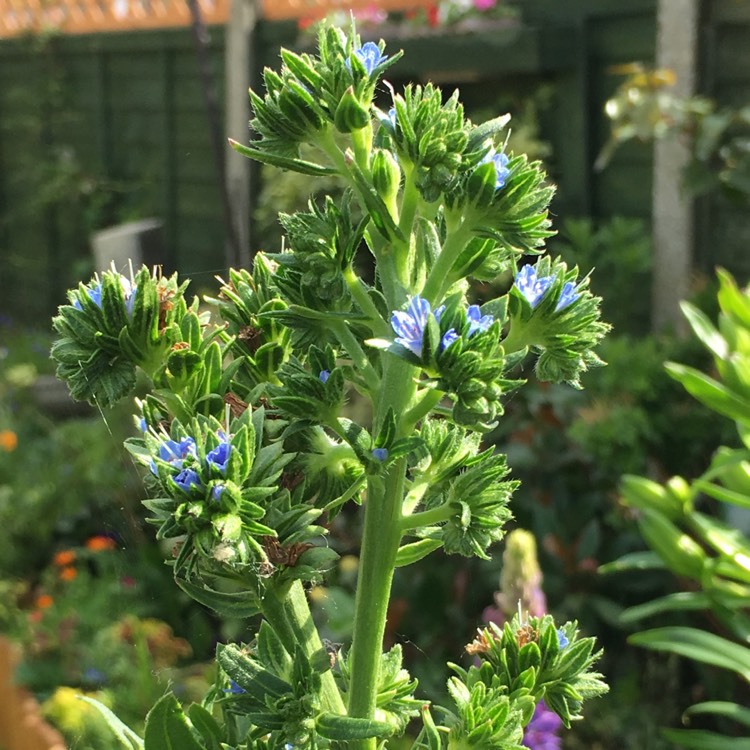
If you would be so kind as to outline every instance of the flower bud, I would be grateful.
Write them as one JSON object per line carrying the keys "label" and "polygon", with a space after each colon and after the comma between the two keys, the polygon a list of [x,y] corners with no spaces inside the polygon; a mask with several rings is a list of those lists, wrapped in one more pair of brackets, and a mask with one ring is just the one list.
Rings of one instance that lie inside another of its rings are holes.
{"label": "flower bud", "polygon": [[355,130],[363,128],[371,121],[369,110],[362,105],[355,95],[352,87],[349,87],[342,97],[336,109],[334,120],[335,125],[338,130],[343,133],[350,133]]}
{"label": "flower bud", "polygon": [[384,150],[378,150],[374,155],[372,163],[372,173],[374,186],[381,197],[387,205],[391,201],[396,199],[400,183],[401,171],[397,161],[391,152]]}
{"label": "flower bud", "polygon": [[479,208],[485,208],[491,205],[495,195],[496,189],[496,168],[492,162],[486,162],[478,166],[472,173],[468,181],[468,196],[470,201]]}

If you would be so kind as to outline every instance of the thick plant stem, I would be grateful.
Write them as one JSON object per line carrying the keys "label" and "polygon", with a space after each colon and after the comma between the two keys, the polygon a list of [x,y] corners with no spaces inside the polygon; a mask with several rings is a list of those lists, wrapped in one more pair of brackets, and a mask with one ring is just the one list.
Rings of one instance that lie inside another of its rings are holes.
{"label": "thick plant stem", "polygon": [[[400,508],[403,495],[405,459],[394,463],[385,479],[374,477],[369,480],[365,514],[365,522],[358,580],[352,651],[350,660],[351,682],[348,707],[350,717],[373,717],[376,705],[378,674],[396,555],[401,538],[400,524]],[[360,750],[375,750],[377,744],[375,738],[350,743],[351,747]]]}
{"label": "thick plant stem", "polygon": [[[379,667],[396,556],[402,536],[400,526],[405,484],[406,460],[400,459],[392,464],[384,476],[369,477],[364,527],[355,608],[354,632],[350,662],[351,678],[348,707],[350,716],[373,718],[376,706]],[[410,406],[415,394],[414,368],[399,359],[387,358],[374,429],[377,432],[389,408],[400,414]],[[349,743],[352,750],[375,750],[378,741],[374,738]]]}
{"label": "thick plant stem", "polygon": [[[296,645],[300,646],[307,657],[312,659],[325,650],[311,615],[304,589],[300,581],[294,581],[283,599],[278,597],[275,592],[270,592],[263,598],[263,614],[282,641],[286,649],[292,654]],[[321,675],[322,685],[321,696],[325,710],[344,715],[346,709],[332,673],[329,669]]]}

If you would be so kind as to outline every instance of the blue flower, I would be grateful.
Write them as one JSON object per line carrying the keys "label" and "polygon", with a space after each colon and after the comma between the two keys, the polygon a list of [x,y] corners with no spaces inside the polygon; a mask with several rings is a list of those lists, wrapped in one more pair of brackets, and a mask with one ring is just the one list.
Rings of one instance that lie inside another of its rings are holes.
{"label": "blue flower", "polygon": [[179,441],[169,440],[162,443],[159,449],[159,458],[176,466],[181,467],[184,460],[189,457],[197,457],[197,453],[195,441],[192,437],[186,437]]}
{"label": "blue flower", "polygon": [[555,310],[558,312],[564,309],[577,300],[580,295],[576,291],[576,285],[572,282],[566,282],[563,287],[557,304]]}
{"label": "blue flower", "polygon": [[145,417],[141,416],[138,422],[138,428],[142,433],[146,433],[148,430],[148,426]]}
{"label": "blue flower", "polygon": [[455,341],[459,338],[459,337],[454,328],[451,328],[444,334],[441,340],[440,345],[440,351],[442,351],[451,345]]}
{"label": "blue flower", "polygon": [[127,315],[132,318],[137,290],[137,285],[130,283],[126,277],[122,277],[122,283],[124,294],[124,298]]}
{"label": "blue flower", "polygon": [[106,674],[92,666],[84,670],[83,679],[86,683],[98,685],[100,686],[105,684],[107,680]]}
{"label": "blue flower", "polygon": [[322,370],[319,374],[319,380],[323,383],[325,384],[328,380],[330,376],[330,371],[326,370]]}
{"label": "blue flower", "polygon": [[230,687],[224,690],[225,693],[235,694],[243,694],[247,692],[247,691],[238,685],[235,681],[230,679]]}
{"label": "blue flower", "polygon": [[519,290],[529,303],[533,309],[538,305],[552,284],[555,278],[554,276],[540,277],[537,276],[536,268],[530,265],[526,265],[518,273],[515,280],[515,286]]}
{"label": "blue flower", "polygon": [[387,449],[383,448],[377,448],[372,451],[372,456],[377,460],[381,462],[385,461],[388,457],[389,453]]}
{"label": "blue flower", "polygon": [[[430,303],[417,295],[411,298],[406,311],[395,311],[391,317],[391,325],[397,336],[395,341],[408,349],[418,357],[422,356],[423,337],[428,318],[431,313]],[[441,306],[434,311],[433,315],[438,322],[445,307]]]}
{"label": "blue flower", "polygon": [[[197,458],[197,454],[195,440],[191,437],[186,437],[179,441],[175,441],[170,439],[163,442],[159,448],[159,458],[177,468],[182,468],[184,460],[189,457]],[[156,463],[152,461],[150,467],[153,474],[158,474]]]}
{"label": "blue flower", "polygon": [[215,502],[219,502],[226,488],[223,484],[215,484],[212,490],[212,498]]}
{"label": "blue flower", "polygon": [[495,190],[503,188],[511,171],[506,167],[509,162],[509,158],[504,152],[496,153],[494,149],[490,149],[483,159],[481,163],[493,163],[496,171],[496,177]]}
{"label": "blue flower", "polygon": [[231,453],[232,447],[230,443],[225,441],[221,443],[207,454],[206,460],[209,465],[219,470],[222,474],[226,473],[229,457]]}
{"label": "blue flower", "polygon": [[101,309],[102,303],[102,286],[101,282],[97,282],[95,286],[87,289],[88,295],[93,302]]}
{"label": "blue flower", "polygon": [[[96,282],[93,287],[86,287],[86,291],[89,298],[100,308],[102,307],[102,287],[101,282]],[[83,310],[83,305],[80,298],[76,298],[72,304],[78,310]]]}
{"label": "blue flower", "polygon": [[174,483],[184,491],[188,493],[193,486],[198,488],[202,487],[199,475],[192,469],[183,469],[180,473],[173,477]]}
{"label": "blue flower", "polygon": [[354,50],[354,53],[362,63],[368,75],[371,75],[374,69],[386,60],[388,56],[383,54],[377,44],[373,42],[367,42],[360,48]]}
{"label": "blue flower", "polygon": [[470,305],[467,310],[467,319],[469,322],[469,329],[468,334],[470,338],[476,333],[487,331],[494,321],[494,317],[491,315],[486,315],[482,316],[478,305]]}
{"label": "blue flower", "polygon": [[562,629],[557,629],[558,644],[560,651],[569,645],[569,640]]}

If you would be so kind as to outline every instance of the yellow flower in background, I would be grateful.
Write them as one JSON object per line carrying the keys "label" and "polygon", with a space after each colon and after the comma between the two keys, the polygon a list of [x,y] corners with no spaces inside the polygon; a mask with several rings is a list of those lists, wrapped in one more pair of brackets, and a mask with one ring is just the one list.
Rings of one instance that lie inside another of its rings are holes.
{"label": "yellow flower in background", "polygon": [[50,698],[41,705],[45,717],[53,721],[66,734],[80,734],[86,731],[106,730],[106,724],[97,710],[86,701],[80,700],[80,696],[84,695],[95,698],[102,703],[110,708],[111,700],[107,694],[102,692],[86,693],[72,687],[62,686],[57,688]]}
{"label": "yellow flower in background", "polygon": [[18,438],[15,432],[8,429],[0,431],[0,449],[10,453],[16,449],[18,445]]}

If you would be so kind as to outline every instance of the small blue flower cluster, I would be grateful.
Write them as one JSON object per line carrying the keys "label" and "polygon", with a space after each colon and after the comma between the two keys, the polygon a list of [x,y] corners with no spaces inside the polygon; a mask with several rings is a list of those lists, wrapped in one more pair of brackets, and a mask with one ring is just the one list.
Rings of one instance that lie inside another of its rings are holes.
{"label": "small blue flower cluster", "polygon": [[[125,305],[128,316],[132,317],[137,289],[137,285],[132,283],[127,277],[120,275],[120,282],[124,297]],[[87,295],[95,305],[101,309],[102,305],[102,285],[101,281],[96,281],[92,286],[86,287]],[[76,298],[72,304],[78,310],[83,310],[83,305],[80,298]]]}
{"label": "small blue flower cluster", "polygon": [[496,178],[495,189],[498,190],[504,187],[510,172],[507,166],[509,162],[509,157],[503,152],[497,153],[493,148],[486,154],[481,163],[493,163],[496,171]]}
{"label": "small blue flower cluster", "polygon": [[[386,60],[388,56],[383,54],[377,44],[373,42],[367,42],[361,47],[354,50],[354,54],[362,63],[368,75],[372,75],[374,69]],[[350,67],[349,61],[347,61],[347,66]]]}
{"label": "small blue flower cluster", "polygon": [[[515,281],[515,285],[529,303],[532,309],[536,308],[556,279],[555,275],[539,277],[534,266],[526,265],[518,272]],[[579,295],[573,282],[565,282],[555,309],[556,313],[561,311],[577,300]]]}
{"label": "small blue flower cluster", "polygon": [[[409,350],[418,357],[422,357],[424,331],[430,314],[439,322],[445,309],[445,304],[432,311],[429,301],[415,294],[410,301],[405,311],[394,311],[391,317],[391,325],[397,336],[395,341]],[[494,317],[490,315],[482,315],[478,305],[470,305],[466,313],[469,324],[468,335],[470,337],[480,332],[486,331],[494,321]],[[440,351],[446,349],[460,337],[454,328],[450,328],[442,337],[440,344]]]}
{"label": "small blue flower cluster", "polygon": [[[204,485],[199,472],[189,466],[184,466],[186,460],[194,466],[198,460],[195,440],[190,436],[177,441],[169,439],[163,442],[159,448],[159,458],[180,471],[171,477],[174,484],[186,493],[193,488],[202,489]],[[232,451],[232,446],[227,437],[222,434],[220,444],[206,454],[206,468],[218,471],[222,476],[226,476],[229,459]],[[213,487],[212,498],[218,502],[224,490],[224,485],[218,484]],[[153,474],[158,476],[158,471],[155,461],[152,461],[150,467]]]}

